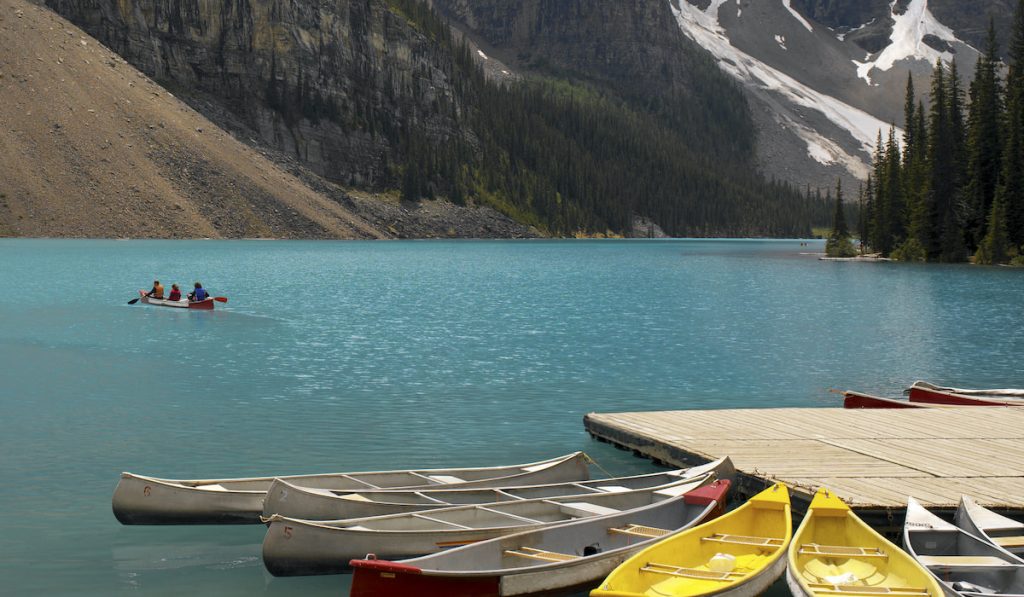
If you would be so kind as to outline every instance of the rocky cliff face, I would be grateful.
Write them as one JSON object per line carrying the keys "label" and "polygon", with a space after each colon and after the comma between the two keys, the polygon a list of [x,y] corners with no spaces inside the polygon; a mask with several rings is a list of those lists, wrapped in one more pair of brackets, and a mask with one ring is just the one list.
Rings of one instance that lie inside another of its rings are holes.
{"label": "rocky cliff face", "polygon": [[644,109],[660,110],[670,123],[701,127],[703,150],[718,150],[721,157],[741,162],[751,157],[754,143],[752,121],[742,92],[717,66],[710,54],[680,32],[670,4],[662,0],[640,0],[625,2],[618,0],[432,0],[433,5],[462,29],[491,49],[500,60],[522,71],[587,82],[611,91]]}
{"label": "rocky cliff face", "polygon": [[525,0],[514,2],[506,0],[435,0],[434,4],[449,16],[462,23],[504,54],[514,64],[580,77],[586,76],[620,89],[626,89],[638,83],[645,86],[645,91],[657,93],[667,89],[692,89],[694,78],[686,63],[702,54],[683,37],[675,26],[668,3],[655,0],[628,2],[601,0],[561,0],[555,1]]}
{"label": "rocky cliff face", "polygon": [[[849,39],[870,52],[879,51],[887,45],[892,29],[889,0],[792,0],[792,5],[813,20],[839,31],[850,31]],[[969,2],[962,0],[928,0],[929,9],[941,23],[952,28],[958,38],[977,48],[983,48],[985,41],[990,17],[994,18],[997,30],[1004,52],[1009,42],[1011,16],[1017,4],[1011,0],[977,0]],[[911,0],[898,0],[895,7],[897,14],[905,10]]]}
{"label": "rocky cliff face", "polygon": [[173,89],[203,92],[215,96],[269,144],[294,155],[318,174],[343,183],[370,187],[394,182],[395,174],[388,169],[405,127],[417,127],[436,139],[459,133],[452,117],[457,109],[450,79],[450,56],[415,29],[401,13],[376,0],[361,2],[292,2],[277,0],[48,0],[48,5],[86,30],[146,73]]}

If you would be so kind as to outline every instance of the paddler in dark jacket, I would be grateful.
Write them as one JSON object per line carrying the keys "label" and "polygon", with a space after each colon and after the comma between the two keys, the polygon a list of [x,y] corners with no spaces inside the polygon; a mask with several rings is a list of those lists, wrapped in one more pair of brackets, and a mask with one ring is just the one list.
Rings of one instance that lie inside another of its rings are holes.
{"label": "paddler in dark jacket", "polygon": [[157,299],[164,299],[164,288],[159,281],[155,279],[153,287],[150,292],[145,296],[150,297]]}

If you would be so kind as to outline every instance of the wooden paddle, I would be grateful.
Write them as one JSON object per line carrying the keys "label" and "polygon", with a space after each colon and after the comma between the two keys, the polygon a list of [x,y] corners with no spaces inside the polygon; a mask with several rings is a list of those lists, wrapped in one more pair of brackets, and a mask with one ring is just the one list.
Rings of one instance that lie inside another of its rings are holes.
{"label": "wooden paddle", "polygon": [[213,297],[215,301],[223,303],[227,303],[229,298],[221,296],[217,296],[219,297]]}

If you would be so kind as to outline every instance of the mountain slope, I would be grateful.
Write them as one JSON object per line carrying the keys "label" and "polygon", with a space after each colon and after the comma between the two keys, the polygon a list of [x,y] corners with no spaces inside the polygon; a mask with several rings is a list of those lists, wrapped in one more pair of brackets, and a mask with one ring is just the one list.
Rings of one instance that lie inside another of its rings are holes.
{"label": "mountain slope", "polygon": [[[735,3],[724,0],[672,0],[681,30],[715,55],[723,69],[744,85],[759,126],[758,155],[765,170],[790,181],[825,187],[833,186],[837,177],[844,177],[848,190],[866,177],[870,155],[878,130],[902,124],[903,99],[908,72],[914,75],[918,96],[925,97],[931,69],[939,56],[948,61],[955,58],[965,81],[972,75],[978,52],[960,39],[974,31],[961,33],[943,24],[930,10],[933,3],[949,18],[976,13],[977,8],[925,0],[902,0],[895,2],[848,0],[785,0]],[[1001,0],[985,0],[989,8],[998,12]],[[976,26],[978,15],[968,20]]]}
{"label": "mountain slope", "polygon": [[[257,0],[212,4],[198,0],[47,0],[49,5],[85,28],[132,63],[200,108],[208,97],[240,127],[231,130],[272,147],[333,182],[369,190],[401,189],[407,199],[446,197],[458,204],[487,205],[550,234],[632,234],[635,219],[646,217],[673,234],[803,234],[827,217],[827,211],[791,188],[764,180],[752,163],[752,128],[743,97],[706,55],[683,37],[662,0],[623,4],[617,0],[540,2],[533,0],[493,0],[495,10],[525,11],[534,29],[577,60],[535,65],[544,78],[502,86],[484,79],[467,47],[461,44],[425,2],[414,0],[352,0],[328,3]],[[593,68],[575,69],[580,62],[593,61]],[[615,23],[631,23],[619,36]]]}
{"label": "mountain slope", "polygon": [[379,238],[384,234],[331,199],[319,194],[248,147],[233,139],[67,21],[48,10],[20,0],[0,0],[0,47],[17,49],[0,55],[0,155],[5,156],[0,172],[0,233],[23,236],[50,236]]}

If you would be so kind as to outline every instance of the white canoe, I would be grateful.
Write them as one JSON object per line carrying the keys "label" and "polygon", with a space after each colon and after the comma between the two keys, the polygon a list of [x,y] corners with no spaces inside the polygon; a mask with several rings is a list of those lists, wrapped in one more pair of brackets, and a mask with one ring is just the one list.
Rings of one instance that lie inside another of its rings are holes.
{"label": "white canoe", "polygon": [[[143,476],[124,472],[112,497],[113,513],[122,524],[192,524],[259,523],[267,491],[276,477],[192,480],[174,480]],[[581,451],[566,456],[534,463],[497,467],[407,470],[286,476],[281,478],[313,487],[340,490],[395,488],[464,487],[496,487],[584,480],[589,478],[588,457]]]}
{"label": "white canoe", "polygon": [[430,554],[446,549],[582,518],[615,515],[675,498],[715,480],[714,473],[705,473],[694,477],[682,478],[669,485],[640,490],[592,495],[559,497],[453,507],[376,517],[330,521],[311,521],[274,515],[265,519],[269,526],[263,545],[263,561],[268,570],[276,576],[335,574],[347,571],[349,561],[371,554],[388,559],[401,559]]}
{"label": "white canoe", "polygon": [[968,532],[1014,554],[1019,557],[1024,555],[1024,524],[996,513],[978,504],[968,496],[962,496],[955,518],[956,525]]}
{"label": "white canoe", "polygon": [[286,517],[310,520],[333,520],[370,517],[463,505],[612,492],[634,490],[669,484],[686,475],[691,477],[713,471],[719,479],[732,479],[736,471],[728,457],[690,469],[655,473],[642,475],[586,481],[513,487],[475,488],[448,488],[417,490],[388,490],[344,491],[304,487],[296,482],[277,479],[268,490],[263,509],[264,518],[276,514]]}
{"label": "white canoe", "polygon": [[720,480],[675,498],[619,514],[585,519],[498,538],[419,558],[395,562],[372,559],[351,561],[354,573],[350,597],[502,597],[589,588],[630,556],[650,545],[676,536],[681,532],[712,518],[721,511],[730,483],[726,480]]}
{"label": "white canoe", "polygon": [[940,582],[947,596],[951,597],[1018,596],[1024,595],[1024,561],[1004,550],[932,514],[911,497],[908,502],[904,532],[904,548]]}

